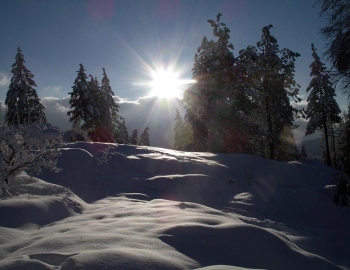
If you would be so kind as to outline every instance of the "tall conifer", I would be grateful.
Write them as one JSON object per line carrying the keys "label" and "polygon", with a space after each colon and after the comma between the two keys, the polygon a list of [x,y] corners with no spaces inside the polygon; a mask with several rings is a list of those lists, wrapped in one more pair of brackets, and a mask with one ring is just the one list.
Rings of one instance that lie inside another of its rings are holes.
{"label": "tall conifer", "polygon": [[33,88],[37,86],[33,79],[34,75],[24,65],[25,61],[21,50],[18,46],[15,63],[12,65],[12,69],[11,71],[13,74],[9,88],[6,97],[5,104],[7,107],[5,118],[5,122],[8,124],[16,124],[39,123],[46,123],[46,117],[44,111],[45,107],[41,104],[36,91],[36,90]]}
{"label": "tall conifer", "polygon": [[245,86],[250,95],[254,106],[256,122],[258,119],[260,127],[258,136],[262,138],[261,143],[262,155],[270,159],[286,160],[295,158],[298,154],[292,130],[295,127],[293,123],[294,119],[297,115],[297,110],[292,107],[290,103],[290,98],[297,102],[301,100],[298,96],[299,86],[294,80],[295,66],[295,59],[300,55],[285,48],[280,50],[276,38],[270,33],[271,25],[262,28],[262,36],[256,47],[250,46],[245,50],[240,51],[240,59],[244,65],[246,74]]}
{"label": "tall conifer", "polygon": [[90,114],[87,110],[87,106],[89,105],[90,97],[88,91],[88,85],[87,76],[84,68],[82,64],[80,64],[80,68],[77,72],[77,76],[72,87],[72,92],[69,92],[70,96],[70,102],[71,110],[66,113],[70,116],[69,121],[74,125],[80,125],[82,121],[86,122]]}
{"label": "tall conifer", "polygon": [[329,122],[336,123],[340,123],[340,109],[334,97],[336,96],[335,91],[330,80],[330,77],[324,64],[320,59],[316,52],[316,48],[311,43],[312,55],[314,59],[310,66],[311,70],[310,75],[312,78],[310,83],[306,90],[309,94],[307,101],[309,102],[306,111],[306,117],[309,121],[307,125],[305,135],[309,135],[313,133],[317,130],[323,131],[326,143],[326,162],[328,166],[331,166],[331,161],[329,145],[329,130],[330,132]]}

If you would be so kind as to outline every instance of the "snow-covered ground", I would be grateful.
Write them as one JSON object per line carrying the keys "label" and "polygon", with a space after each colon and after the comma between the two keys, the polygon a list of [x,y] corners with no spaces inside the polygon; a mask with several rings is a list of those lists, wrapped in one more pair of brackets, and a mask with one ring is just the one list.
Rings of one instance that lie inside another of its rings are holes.
{"label": "snow-covered ground", "polygon": [[[206,270],[243,269],[350,269],[350,209],[336,206],[333,202],[334,187],[331,180],[336,171],[316,161],[304,160],[287,163],[272,161],[253,156],[240,154],[234,155],[181,152],[162,148],[90,143],[66,144],[57,166],[63,169],[59,173],[47,172],[34,179],[23,173],[10,183],[9,191],[13,196],[0,196],[0,269],[89,269],[201,269]],[[112,145],[108,161],[103,164],[103,149]]]}

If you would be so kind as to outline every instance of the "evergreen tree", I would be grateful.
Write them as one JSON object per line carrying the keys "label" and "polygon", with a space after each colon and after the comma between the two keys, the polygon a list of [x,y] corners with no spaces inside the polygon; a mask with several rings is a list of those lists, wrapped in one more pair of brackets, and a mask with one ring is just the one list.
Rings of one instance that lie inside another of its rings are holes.
{"label": "evergreen tree", "polygon": [[142,134],[140,136],[139,145],[150,146],[149,132],[149,128],[147,127],[146,127]]}
{"label": "evergreen tree", "polygon": [[181,116],[179,111],[177,108],[176,110],[175,124],[174,131],[174,144],[173,148],[176,150],[193,150],[191,149],[192,139],[192,131],[190,123],[185,121],[184,120]]}
{"label": "evergreen tree", "polygon": [[345,173],[349,178],[350,176],[350,105],[348,108],[348,112],[343,118],[339,126],[339,135],[336,141],[337,155],[337,157],[339,165],[339,169]]}
{"label": "evergreen tree", "polygon": [[[115,142],[120,133],[119,129],[123,127],[120,122],[118,113],[119,107],[115,102],[113,98],[114,93],[110,87],[109,80],[103,67],[103,76],[101,86],[99,84],[97,78],[90,75],[90,81],[87,81],[87,77],[84,68],[82,64],[80,64],[80,68],[77,72],[78,74],[73,86],[73,91],[70,93],[71,97],[70,102],[72,110],[67,113],[70,117],[70,122],[79,124],[83,121],[81,128],[88,133],[91,140],[103,142]],[[122,134],[125,138],[126,140],[125,134]]]}
{"label": "evergreen tree", "polygon": [[183,150],[181,149],[182,145],[181,140],[182,139],[184,123],[183,119],[180,114],[179,110],[176,108],[175,126],[174,129],[174,144],[173,148],[176,150]]}
{"label": "evergreen tree", "polygon": [[349,0],[318,0],[322,4],[320,15],[325,17],[329,23],[320,30],[324,38],[328,41],[326,54],[332,62],[337,72],[335,72],[334,77],[336,82],[341,82],[342,90],[350,96],[350,47],[350,5]]}
{"label": "evergreen tree", "polygon": [[331,166],[330,150],[329,145],[329,122],[335,123],[339,123],[340,119],[339,115],[340,111],[339,107],[334,97],[336,96],[335,91],[330,80],[330,77],[325,66],[321,61],[317,54],[313,44],[312,45],[312,55],[314,59],[310,66],[312,79],[306,91],[310,93],[307,100],[308,104],[306,111],[306,119],[309,119],[306,129],[305,135],[309,135],[313,133],[317,130],[321,130],[324,132],[324,136],[326,143],[326,162],[328,166]]}
{"label": "evergreen tree", "polygon": [[231,152],[235,151],[229,147],[240,144],[228,135],[235,134],[239,134],[242,127],[241,114],[243,106],[241,100],[244,96],[238,82],[240,77],[237,74],[237,68],[232,51],[234,46],[229,42],[230,35],[230,31],[225,24],[220,22],[222,14],[218,13],[216,20],[207,20],[213,29],[213,34],[217,41],[209,40],[204,36],[202,43],[194,57],[194,66],[192,70],[193,78],[197,83],[188,88],[185,92],[183,100],[186,110],[185,121],[191,124],[193,131],[193,150],[200,151]]}
{"label": "evergreen tree", "polygon": [[130,141],[132,145],[138,145],[138,134],[137,129],[135,129],[132,134]]}
{"label": "evergreen tree", "polygon": [[[91,98],[89,94],[87,77],[85,73],[85,70],[82,64],[80,64],[80,68],[77,72],[78,74],[76,78],[72,87],[72,92],[67,93],[71,95],[69,103],[72,109],[66,113],[70,116],[69,121],[74,125],[80,125],[82,121],[86,122],[89,121],[89,117],[93,114],[93,108],[91,104]],[[89,105],[89,110],[88,108]]]}
{"label": "evergreen tree", "polygon": [[119,127],[118,131],[117,142],[122,144],[126,144],[130,143],[130,139],[125,122],[125,119],[122,117],[120,117],[120,119],[122,122],[119,121]]}
{"label": "evergreen tree", "polygon": [[9,88],[6,97],[5,104],[7,107],[5,118],[5,122],[10,125],[15,124],[40,123],[46,123],[46,117],[44,111],[45,107],[41,104],[36,91],[36,90],[33,88],[37,86],[33,79],[34,75],[24,65],[25,61],[21,50],[18,46],[15,63],[12,65],[12,69],[11,71],[13,74]]}
{"label": "evergreen tree", "polygon": [[106,117],[104,113],[105,109],[105,104],[103,95],[98,81],[96,77],[95,78],[91,75],[89,75],[90,79],[88,83],[87,92],[86,92],[89,97],[88,112],[86,115],[88,116],[85,120],[84,124],[82,125],[82,129],[88,131],[89,138],[93,141],[100,142],[114,142],[113,133],[111,135],[106,125]]}
{"label": "evergreen tree", "polygon": [[111,88],[109,79],[104,68],[103,69],[103,76],[100,89],[99,107],[101,111],[101,125],[104,129],[104,133],[105,141],[111,142],[115,141],[115,138],[119,136],[120,130],[118,131],[121,124],[119,118],[118,112],[120,107],[113,99],[114,93]]}
{"label": "evergreen tree", "polygon": [[256,126],[261,126],[257,129],[260,139],[255,139],[255,147],[259,149],[260,154],[269,158],[283,160],[294,159],[298,154],[292,130],[295,126],[293,123],[298,111],[292,107],[290,103],[290,98],[297,102],[301,100],[298,96],[299,86],[294,80],[295,66],[295,59],[300,55],[285,48],[280,51],[276,38],[270,34],[271,25],[262,28],[262,33],[261,40],[257,43],[257,47],[250,46],[245,50],[240,51],[240,61],[244,64],[245,76],[245,80],[244,85],[251,98],[255,119]]}

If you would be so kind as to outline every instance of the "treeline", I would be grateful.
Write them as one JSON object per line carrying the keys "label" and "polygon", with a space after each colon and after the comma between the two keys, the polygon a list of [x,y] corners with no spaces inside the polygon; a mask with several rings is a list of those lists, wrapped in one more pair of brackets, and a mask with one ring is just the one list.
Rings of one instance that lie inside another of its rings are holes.
{"label": "treeline", "polygon": [[[230,40],[230,31],[226,24],[220,21],[223,14],[219,13],[215,20],[207,20],[213,30],[214,41],[204,37],[194,57],[194,65],[192,70],[193,78],[196,82],[185,91],[183,101],[186,111],[183,118],[177,110],[175,119],[174,140],[174,149],[196,151],[203,151],[227,153],[244,153],[256,155],[271,159],[286,161],[295,159],[300,157],[292,131],[297,127],[294,123],[295,119],[301,117],[309,120],[305,134],[309,135],[318,130],[322,132],[327,145],[324,154],[325,163],[346,171],[350,176],[350,145],[349,114],[340,117],[341,112],[335,98],[335,86],[339,81],[340,75],[329,71],[319,57],[313,44],[311,46],[311,51],[314,61],[310,64],[311,80],[306,90],[309,94],[307,108],[299,110],[292,106],[292,102],[296,103],[302,100],[298,96],[300,87],[295,80],[295,61],[301,55],[286,48],[280,49],[277,40],[271,33],[272,25],[263,27],[261,36],[256,45],[240,50],[236,56],[233,53],[234,47]],[[346,62],[350,63],[348,53]],[[303,148],[303,155],[307,154]]]}
{"label": "treeline", "polygon": [[288,49],[280,49],[277,40],[271,33],[272,24],[263,28],[261,37],[256,46],[249,46],[245,49],[239,51],[238,57],[233,55],[234,46],[230,41],[230,29],[220,21],[222,14],[218,13],[216,20],[208,20],[216,40],[209,40],[205,36],[194,57],[193,78],[196,82],[185,91],[183,101],[186,111],[184,118],[177,116],[175,133],[183,132],[187,134],[191,132],[193,136],[175,134],[175,138],[179,138],[175,143],[176,148],[197,151],[204,151],[228,153],[245,153],[262,156],[270,159],[285,160],[297,159],[299,153],[295,145],[295,141],[292,131],[295,117],[299,117],[297,109],[293,108],[290,102],[290,98],[297,102],[301,100],[298,96],[299,86],[294,80],[295,66],[295,59],[300,55]]}
{"label": "treeline", "polygon": [[[69,92],[70,98],[69,102],[71,107],[67,113],[69,117],[69,121],[72,125],[72,130],[65,132],[64,137],[66,141],[89,140],[96,142],[134,143],[131,139],[128,133],[124,118],[119,115],[119,106],[114,99],[114,93],[111,88],[109,79],[104,68],[103,69],[101,84],[96,77],[86,75],[84,67],[81,63],[77,75],[71,90],[73,91]],[[18,47],[15,61],[11,71],[13,75],[7,93],[5,102],[6,108],[5,118],[4,122],[10,126],[16,125],[33,124],[40,126],[47,125],[47,121],[43,105],[42,105],[35,89],[36,84],[33,78],[35,76],[24,65],[25,61],[21,49]],[[150,145],[148,126],[141,135],[140,140],[135,144]]]}

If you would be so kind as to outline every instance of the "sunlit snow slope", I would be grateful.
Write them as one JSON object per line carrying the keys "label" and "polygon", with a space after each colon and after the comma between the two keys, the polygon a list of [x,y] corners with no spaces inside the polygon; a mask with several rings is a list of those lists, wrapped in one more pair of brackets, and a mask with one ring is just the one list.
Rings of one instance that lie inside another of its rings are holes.
{"label": "sunlit snow slope", "polygon": [[[63,169],[58,173],[47,172],[34,179],[23,173],[11,183],[9,191],[13,196],[0,196],[0,269],[89,269],[201,269],[205,270],[262,269],[350,269],[350,209],[336,206],[332,201],[334,190],[331,180],[336,171],[316,161],[304,160],[287,163],[272,161],[249,155],[234,155],[182,152],[159,148],[90,143],[66,144],[57,166]],[[103,152],[106,147],[110,147],[110,153],[105,162]]]}

